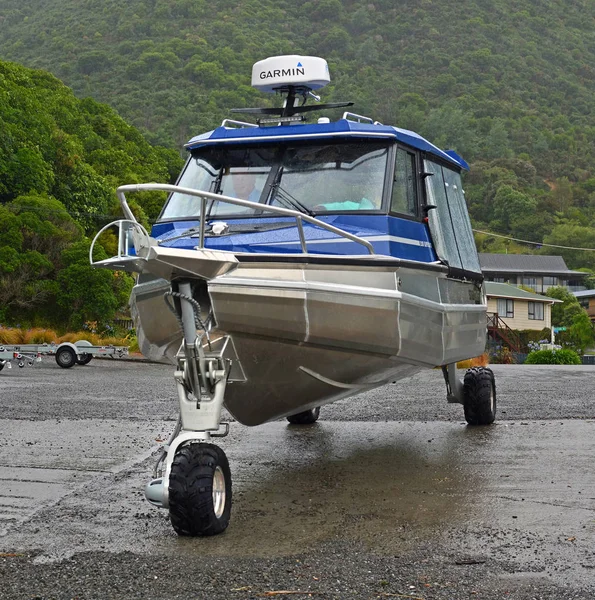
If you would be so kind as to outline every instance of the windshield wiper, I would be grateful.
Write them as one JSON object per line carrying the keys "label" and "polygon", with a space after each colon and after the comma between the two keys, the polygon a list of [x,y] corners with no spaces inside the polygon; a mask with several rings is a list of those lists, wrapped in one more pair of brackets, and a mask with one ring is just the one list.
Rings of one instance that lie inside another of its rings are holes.
{"label": "windshield wiper", "polygon": [[315,216],[315,213],[281,187],[280,182],[283,171],[283,167],[280,167],[275,180],[271,187],[271,197],[270,204],[272,205],[275,200],[278,200],[291,208],[299,211],[311,216]]}
{"label": "windshield wiper", "polygon": [[316,213],[304,205],[284,190],[278,186],[273,200],[278,200],[284,203],[288,206],[298,211],[314,217]]}
{"label": "windshield wiper", "polygon": [[[217,176],[213,182],[212,181],[210,192],[216,194],[222,194],[221,186],[224,172],[225,170],[225,166],[222,166],[219,170]],[[205,221],[210,217],[210,213],[212,209],[216,199],[209,199],[206,206],[205,215]]]}
{"label": "windshield wiper", "polygon": [[159,246],[167,242],[173,241],[179,239],[187,237],[192,237],[199,234],[200,230],[200,226],[194,226],[190,228],[177,235],[156,241]]}

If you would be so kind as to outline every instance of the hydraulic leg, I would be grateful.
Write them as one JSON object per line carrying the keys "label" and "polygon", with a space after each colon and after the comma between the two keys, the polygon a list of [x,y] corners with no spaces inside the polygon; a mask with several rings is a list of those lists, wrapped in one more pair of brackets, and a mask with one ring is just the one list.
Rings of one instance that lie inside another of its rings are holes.
{"label": "hydraulic leg", "polygon": [[223,357],[223,352],[204,351],[203,342],[208,331],[197,332],[197,303],[193,300],[191,282],[181,282],[175,295],[179,302],[180,312],[179,316],[184,336],[182,346],[178,355],[178,366],[174,375],[180,408],[180,417],[176,428],[155,468],[155,478],[146,486],[145,494],[149,502],[156,506],[169,509],[173,528],[181,535],[211,535],[222,532],[227,526],[231,508],[231,479],[228,461],[222,449],[208,442],[212,436],[225,436],[228,432],[228,424],[220,422],[226,385],[231,367],[231,360]]}

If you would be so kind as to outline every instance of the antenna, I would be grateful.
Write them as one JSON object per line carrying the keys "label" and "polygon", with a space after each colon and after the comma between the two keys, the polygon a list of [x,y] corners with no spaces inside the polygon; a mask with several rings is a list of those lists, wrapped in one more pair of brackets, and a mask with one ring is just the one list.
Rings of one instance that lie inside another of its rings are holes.
{"label": "antenna", "polygon": [[[305,120],[303,116],[293,116],[302,113],[318,110],[351,106],[352,102],[329,103],[305,106],[309,97],[319,101],[320,97],[314,94],[312,90],[318,90],[326,86],[330,81],[329,67],[325,59],[317,57],[294,55],[287,55],[267,58],[254,64],[252,71],[252,86],[263,92],[285,95],[283,106],[278,108],[258,108],[232,109],[231,112],[238,113],[264,115],[277,115],[281,118],[259,119],[259,123],[269,123],[292,122]],[[303,97],[301,105],[299,96]]]}

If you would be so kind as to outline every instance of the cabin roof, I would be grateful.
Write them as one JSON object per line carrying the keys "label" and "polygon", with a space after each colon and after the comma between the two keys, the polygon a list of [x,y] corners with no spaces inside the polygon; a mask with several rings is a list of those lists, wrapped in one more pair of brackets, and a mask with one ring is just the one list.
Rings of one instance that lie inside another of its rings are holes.
{"label": "cabin roof", "polygon": [[212,144],[262,142],[268,141],[337,138],[394,139],[412,147],[435,156],[461,169],[469,170],[467,163],[453,151],[449,150],[443,151],[433,144],[415,132],[386,125],[340,119],[334,122],[324,123],[263,127],[228,127],[222,126],[209,132],[194,137],[184,146],[189,150]]}

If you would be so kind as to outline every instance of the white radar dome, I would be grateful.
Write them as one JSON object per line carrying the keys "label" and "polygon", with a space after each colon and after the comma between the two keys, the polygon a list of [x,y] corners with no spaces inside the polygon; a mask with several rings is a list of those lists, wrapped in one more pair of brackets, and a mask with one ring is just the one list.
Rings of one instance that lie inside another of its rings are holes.
{"label": "white radar dome", "polygon": [[327,61],[319,57],[292,55],[267,58],[254,64],[252,71],[252,86],[264,92],[274,92],[278,89],[290,86],[301,87],[316,90],[325,86],[331,81]]}

